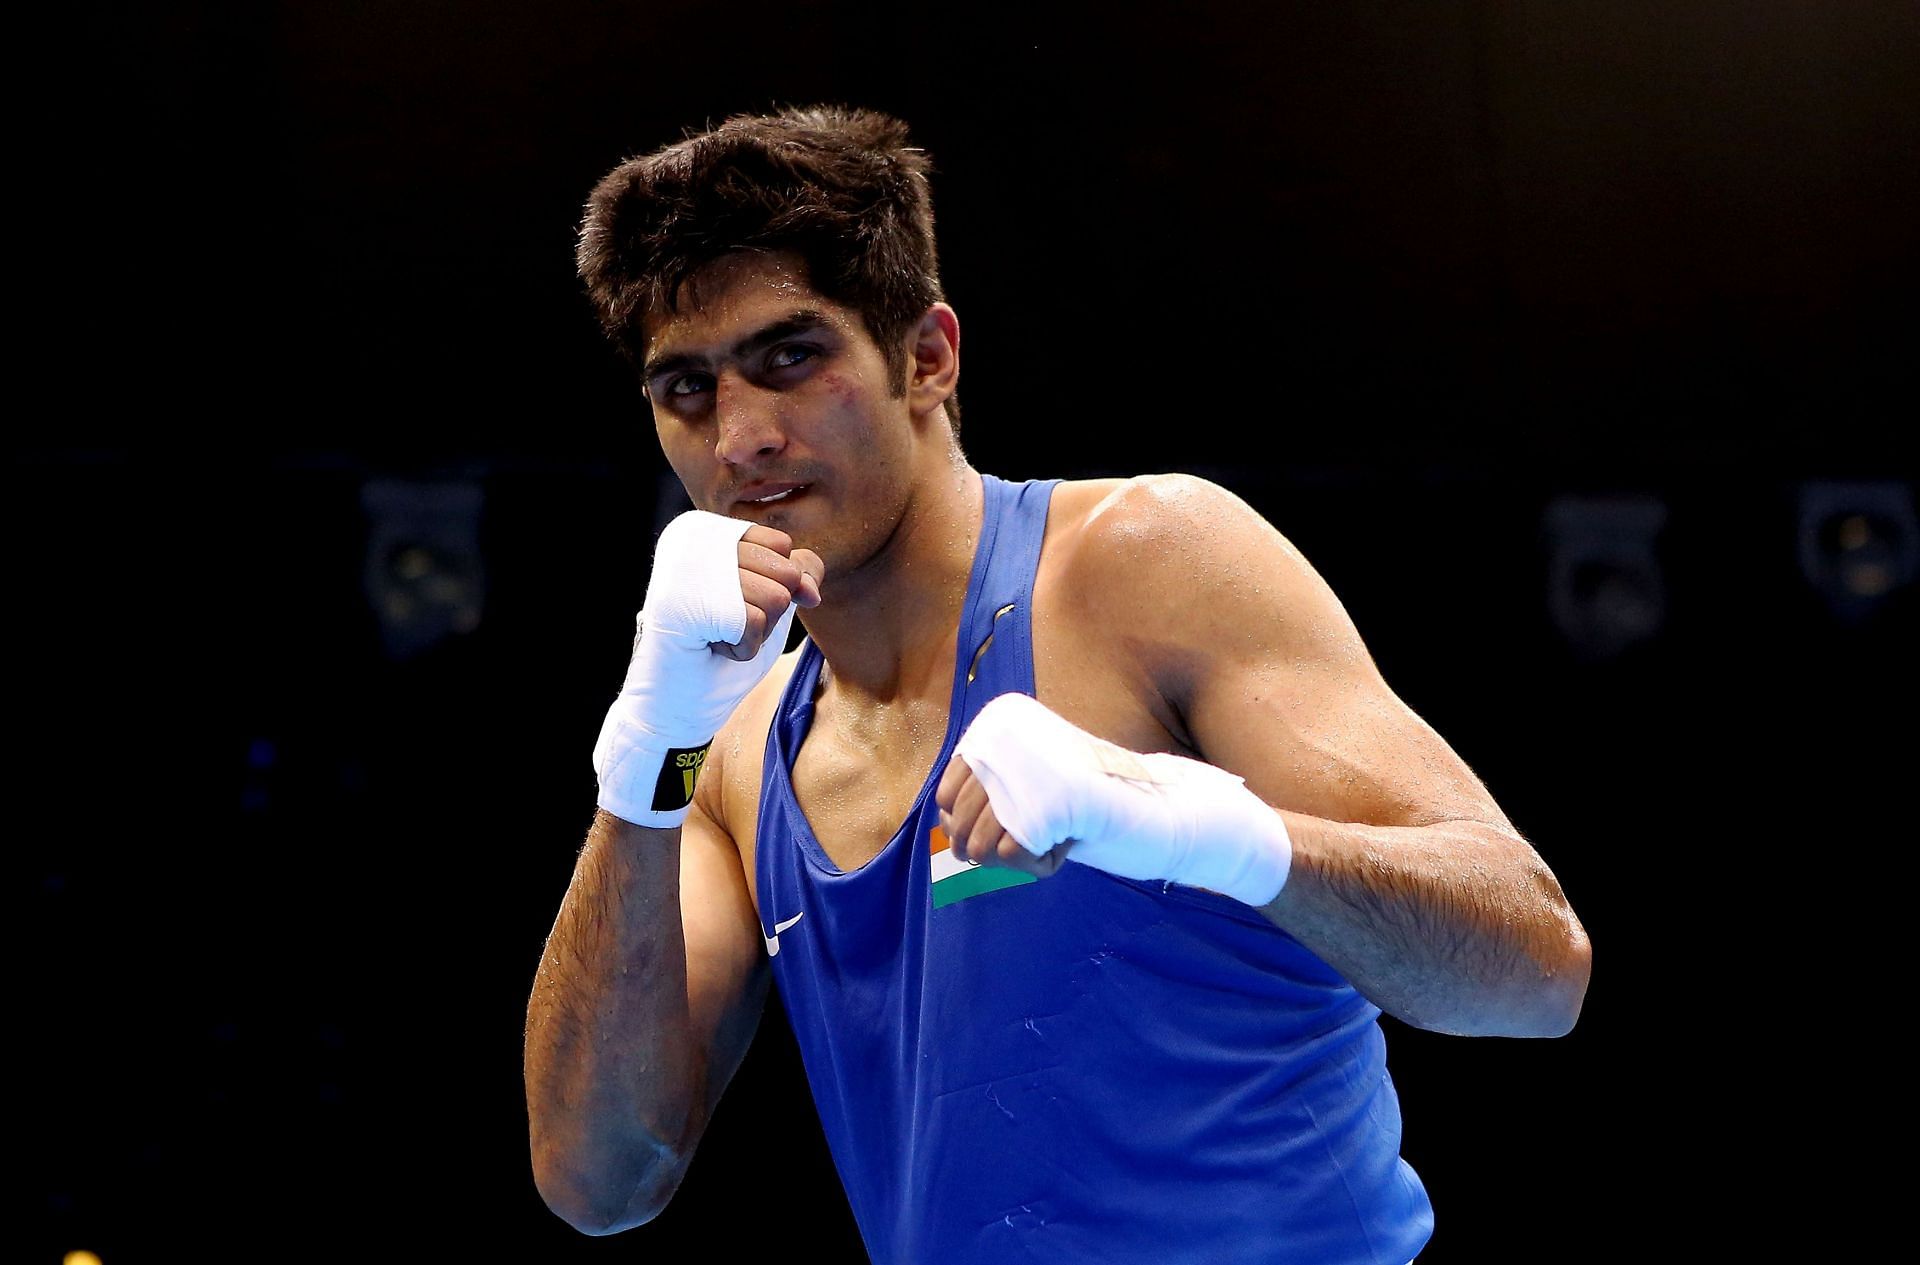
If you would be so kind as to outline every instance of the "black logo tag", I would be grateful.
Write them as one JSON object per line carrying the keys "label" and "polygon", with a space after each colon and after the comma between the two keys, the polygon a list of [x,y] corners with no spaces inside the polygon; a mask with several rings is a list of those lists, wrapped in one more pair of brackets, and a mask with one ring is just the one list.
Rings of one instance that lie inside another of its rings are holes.
{"label": "black logo tag", "polygon": [[711,740],[706,744],[690,749],[670,749],[666,754],[655,789],[652,805],[652,811],[673,811],[687,807],[692,799],[695,785],[711,744]]}

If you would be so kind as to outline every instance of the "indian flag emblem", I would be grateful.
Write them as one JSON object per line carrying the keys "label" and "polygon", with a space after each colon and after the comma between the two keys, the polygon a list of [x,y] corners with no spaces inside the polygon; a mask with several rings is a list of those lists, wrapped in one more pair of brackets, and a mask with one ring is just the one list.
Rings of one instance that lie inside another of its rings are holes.
{"label": "indian flag emblem", "polygon": [[935,910],[970,897],[1012,886],[1036,881],[1034,875],[999,867],[989,867],[961,861],[952,854],[950,841],[937,825],[929,830],[931,890],[932,906]]}

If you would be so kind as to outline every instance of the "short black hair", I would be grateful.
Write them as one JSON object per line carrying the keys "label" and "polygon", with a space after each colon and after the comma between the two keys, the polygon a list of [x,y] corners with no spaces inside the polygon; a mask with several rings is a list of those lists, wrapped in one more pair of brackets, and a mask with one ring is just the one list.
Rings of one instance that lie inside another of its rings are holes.
{"label": "short black hair", "polygon": [[[944,295],[939,278],[927,152],[909,144],[907,124],[879,111],[839,105],[815,105],[762,114],[740,114],[648,154],[624,159],[592,189],[580,226],[575,263],[604,331],[636,370],[644,363],[646,312],[677,311],[682,288],[698,270],[721,257],[739,251],[793,251],[804,261],[811,289],[857,312],[886,359],[895,395],[904,391],[907,334]],[[949,425],[959,434],[959,400],[945,401]]]}

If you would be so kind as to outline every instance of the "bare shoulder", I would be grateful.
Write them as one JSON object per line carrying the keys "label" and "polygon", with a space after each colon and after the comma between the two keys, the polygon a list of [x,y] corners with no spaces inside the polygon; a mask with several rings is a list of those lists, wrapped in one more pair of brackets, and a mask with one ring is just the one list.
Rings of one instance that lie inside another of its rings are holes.
{"label": "bare shoulder", "polygon": [[1047,569],[1056,607],[1128,662],[1177,715],[1183,713],[1203,679],[1221,679],[1228,665],[1327,663],[1347,672],[1371,673],[1374,667],[1341,603],[1307,558],[1276,526],[1234,491],[1205,478],[1181,472],[1062,484],[1053,503],[1060,522],[1049,524]]}
{"label": "bare shoulder", "polygon": [[1273,655],[1273,647],[1228,646],[1231,632],[1246,625],[1238,600],[1253,583],[1272,590],[1296,568],[1297,552],[1244,500],[1214,482],[1188,474],[1150,474],[1130,478],[1064,481],[1054,490],[1036,584],[1034,619],[1036,690],[1042,701],[1083,728],[1135,750],[1193,753],[1196,741],[1186,715],[1196,681],[1217,675],[1222,654]]}
{"label": "bare shoulder", "polygon": [[[1131,622],[1165,617],[1186,626],[1209,611],[1191,604],[1196,598],[1234,592],[1253,600],[1279,589],[1319,585],[1321,580],[1301,553],[1283,533],[1239,495],[1211,480],[1185,473],[1161,473],[1118,479],[1062,483],[1052,507],[1058,519],[1055,581],[1089,604],[1111,614],[1125,613]],[[1050,524],[1049,545],[1057,538]]]}

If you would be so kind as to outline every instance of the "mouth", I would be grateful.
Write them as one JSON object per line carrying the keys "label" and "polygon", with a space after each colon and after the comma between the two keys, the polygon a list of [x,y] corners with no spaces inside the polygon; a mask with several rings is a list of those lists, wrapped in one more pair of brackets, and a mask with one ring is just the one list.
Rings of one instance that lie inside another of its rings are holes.
{"label": "mouth", "polygon": [[736,503],[741,507],[764,508],[789,504],[803,496],[810,489],[810,485],[799,483],[777,483],[761,485],[750,490],[751,494],[738,497]]}

